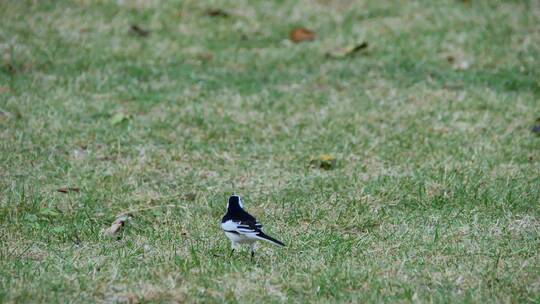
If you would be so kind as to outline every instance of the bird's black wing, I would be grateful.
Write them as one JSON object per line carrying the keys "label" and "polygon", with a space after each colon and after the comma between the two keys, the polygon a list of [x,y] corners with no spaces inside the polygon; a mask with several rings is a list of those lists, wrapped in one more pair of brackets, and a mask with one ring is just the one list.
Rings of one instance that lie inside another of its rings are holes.
{"label": "bird's black wing", "polygon": [[285,246],[282,242],[267,235],[262,232],[262,224],[257,221],[255,217],[243,210],[236,210],[236,212],[229,212],[223,217],[222,222],[222,229],[227,232],[244,235],[250,236],[256,238],[272,243],[276,245]]}
{"label": "bird's black wing", "polygon": [[243,226],[247,226],[251,229],[258,231],[263,227],[261,223],[259,223],[257,219],[247,212],[243,210],[242,211],[242,212],[240,220],[240,225]]}
{"label": "bird's black wing", "polygon": [[241,209],[239,210],[229,210],[222,219],[222,229],[228,232],[233,232],[241,234],[254,234],[261,232],[262,225],[252,215]]}
{"label": "bird's black wing", "polygon": [[248,234],[254,236],[259,239],[269,242],[273,244],[281,246],[285,246],[285,244],[278,240],[265,234],[261,229],[262,228],[262,224],[261,224],[255,220],[256,221],[248,221],[240,222],[237,226],[237,231],[239,231],[241,235],[242,234]]}

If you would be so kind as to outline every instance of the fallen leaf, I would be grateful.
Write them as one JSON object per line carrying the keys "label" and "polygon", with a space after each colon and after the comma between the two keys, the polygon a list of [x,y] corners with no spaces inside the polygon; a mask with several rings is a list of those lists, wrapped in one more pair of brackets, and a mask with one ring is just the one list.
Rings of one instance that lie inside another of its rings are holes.
{"label": "fallen leaf", "polygon": [[318,168],[326,170],[330,170],[335,168],[337,163],[337,159],[333,156],[329,154],[324,154],[317,157],[312,157],[310,161],[310,167],[314,168]]}
{"label": "fallen leaf", "polygon": [[127,115],[121,112],[117,112],[119,113],[116,113],[111,117],[110,122],[113,125],[117,125],[123,122],[128,120],[130,117]]}
{"label": "fallen leaf", "polygon": [[63,188],[59,188],[55,191],[63,193],[75,192],[79,192],[80,190],[80,188],[74,187],[61,187]]}
{"label": "fallen leaf", "polygon": [[104,230],[103,234],[106,236],[113,236],[120,232],[125,225],[129,218],[129,216],[127,215],[122,215],[118,217],[117,217],[110,227]]}
{"label": "fallen leaf", "polygon": [[230,14],[227,12],[223,10],[219,9],[208,9],[205,13],[206,16],[213,17],[217,17],[226,18],[230,17]]}
{"label": "fallen leaf", "polygon": [[363,42],[361,43],[356,45],[352,45],[337,49],[338,50],[331,51],[326,53],[326,56],[329,58],[339,59],[354,55],[356,53],[368,47],[368,43],[367,42]]}
{"label": "fallen leaf", "polygon": [[132,34],[134,34],[140,37],[145,37],[149,35],[149,31],[147,30],[142,29],[142,28],[135,24],[134,24],[130,26],[129,31]]}
{"label": "fallen leaf", "polygon": [[0,86],[0,94],[6,93],[10,93],[13,91],[8,87]]}
{"label": "fallen leaf", "polygon": [[295,28],[290,32],[289,37],[289,38],[292,42],[297,43],[308,41],[312,41],[316,38],[315,32],[312,31],[304,28]]}

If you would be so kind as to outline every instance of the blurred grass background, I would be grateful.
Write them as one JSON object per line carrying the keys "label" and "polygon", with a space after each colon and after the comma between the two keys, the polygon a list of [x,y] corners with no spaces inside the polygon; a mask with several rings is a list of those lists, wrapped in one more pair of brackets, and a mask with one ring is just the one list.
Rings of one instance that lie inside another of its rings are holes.
{"label": "blurred grass background", "polygon": [[[166,1],[7,1],[0,2],[0,302],[396,302],[540,302],[539,214],[540,190],[540,139],[529,131],[539,114],[540,80],[540,1],[532,1]],[[228,197],[234,191],[243,196],[248,210],[259,218],[269,232],[289,244],[284,250],[263,245],[254,264],[246,251],[229,258],[229,243],[218,227]],[[133,216],[117,241],[100,234],[119,214],[128,212]],[[296,44],[288,40],[290,30],[301,26],[316,32],[315,41]],[[325,53],[367,41],[367,49],[341,59],[326,58]],[[338,161],[331,171],[309,167],[310,158],[331,153]],[[208,10],[221,10],[224,16],[209,16]],[[80,189],[61,193],[56,190],[67,187]],[[148,35],[129,29],[136,25]]]}

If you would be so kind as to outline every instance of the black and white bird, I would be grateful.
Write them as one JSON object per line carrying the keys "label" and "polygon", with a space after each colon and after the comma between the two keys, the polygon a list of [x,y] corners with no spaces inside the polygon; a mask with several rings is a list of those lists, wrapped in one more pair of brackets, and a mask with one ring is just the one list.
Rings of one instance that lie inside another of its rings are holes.
{"label": "black and white bird", "polygon": [[221,227],[225,234],[231,241],[232,250],[231,253],[242,244],[248,244],[251,248],[251,256],[253,259],[255,252],[255,243],[258,241],[266,241],[275,245],[285,246],[282,242],[267,235],[262,230],[262,224],[257,221],[254,217],[244,210],[241,198],[237,195],[231,195],[228,201],[226,214],[223,217],[221,223]]}

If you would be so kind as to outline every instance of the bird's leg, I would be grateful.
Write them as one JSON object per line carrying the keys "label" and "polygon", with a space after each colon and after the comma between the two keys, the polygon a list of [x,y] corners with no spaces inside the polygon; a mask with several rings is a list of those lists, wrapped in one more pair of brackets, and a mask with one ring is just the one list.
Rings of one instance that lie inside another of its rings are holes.
{"label": "bird's leg", "polygon": [[232,250],[231,250],[230,254],[231,258],[234,252],[236,248],[237,250],[237,245],[238,247],[237,243],[231,241],[231,246]]}
{"label": "bird's leg", "polygon": [[253,244],[250,244],[251,250],[251,261],[253,261],[255,254],[255,243],[251,243]]}

